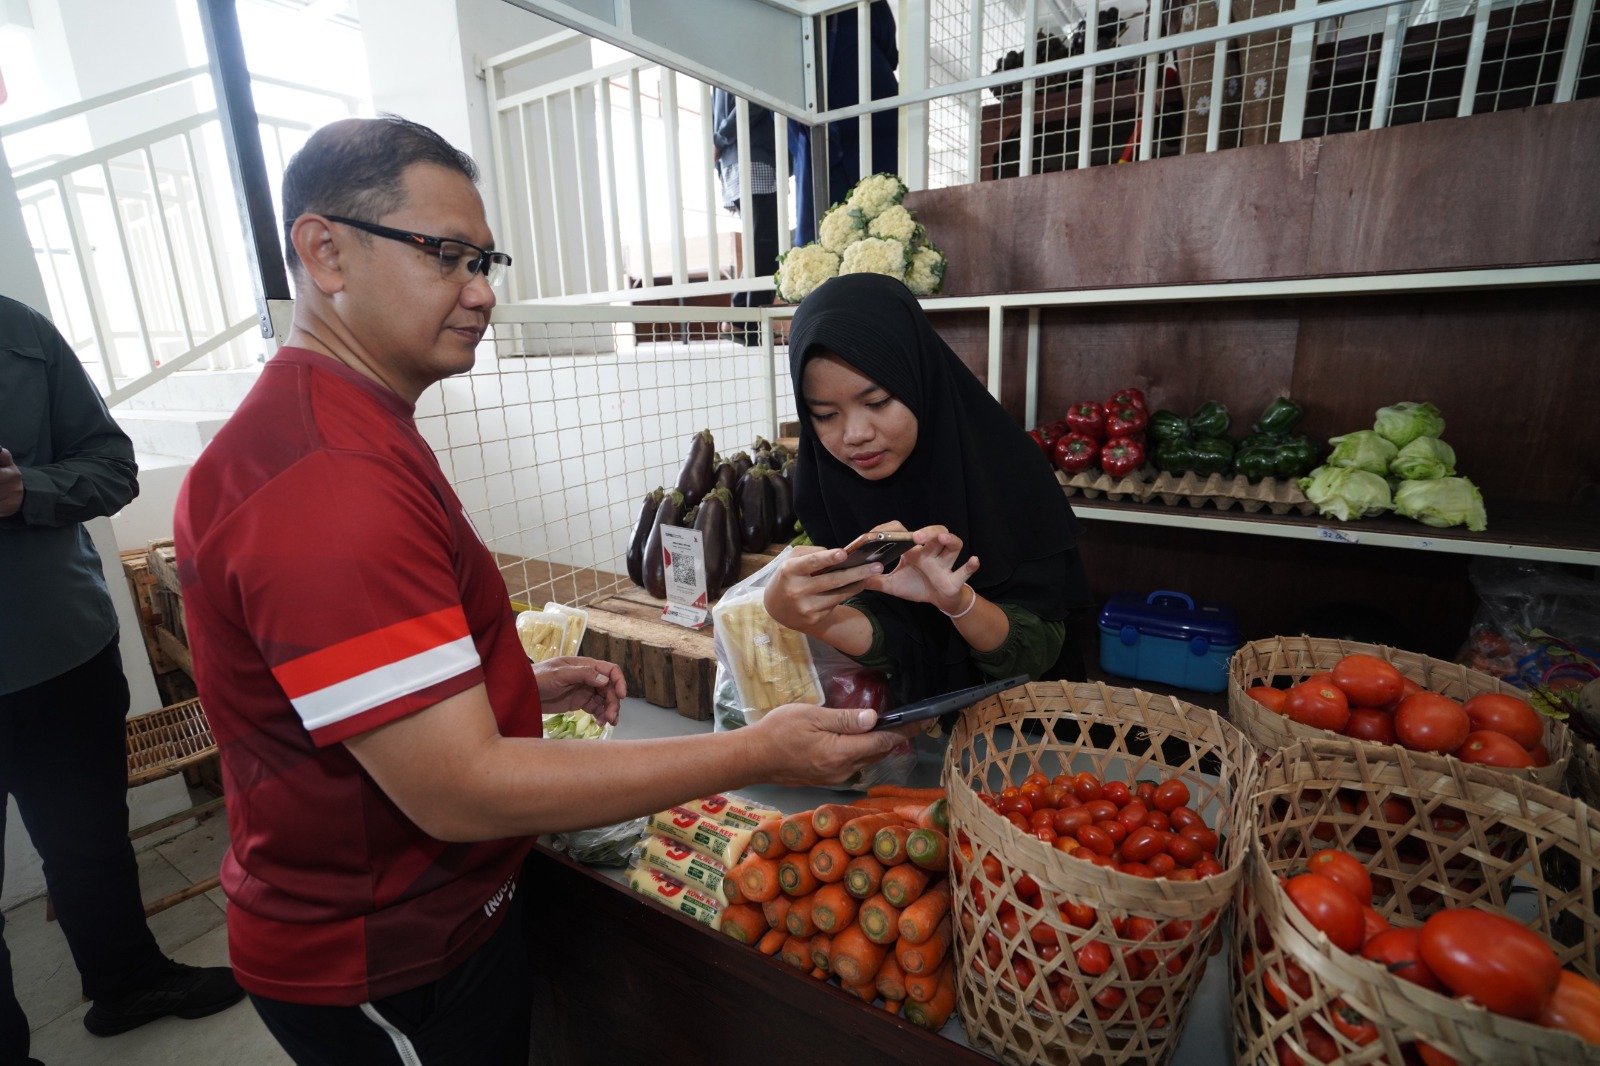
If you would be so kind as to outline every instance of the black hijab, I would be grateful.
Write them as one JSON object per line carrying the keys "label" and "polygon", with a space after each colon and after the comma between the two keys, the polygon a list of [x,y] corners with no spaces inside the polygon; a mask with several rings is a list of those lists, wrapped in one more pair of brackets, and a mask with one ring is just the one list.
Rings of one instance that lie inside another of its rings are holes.
{"label": "black hijab", "polygon": [[[832,278],[807,297],[794,316],[788,352],[800,425],[795,507],[798,518],[815,543],[835,548],[879,524],[897,519],[910,529],[941,523],[962,539],[964,548],[957,565],[974,553],[982,560],[971,586],[993,602],[1018,605],[1046,620],[1062,620],[1093,602],[1075,546],[1080,527],[1049,465],[1033,442],[937,334],[915,298],[902,283],[882,275],[859,273]],[[918,421],[917,445],[899,470],[882,481],[868,481],[832,456],[818,439],[803,394],[803,367],[820,349],[828,351],[887,390],[912,411]],[[889,655],[913,676],[900,696],[905,700],[971,683],[970,650],[953,625],[933,608],[872,593],[870,606],[883,625]]]}

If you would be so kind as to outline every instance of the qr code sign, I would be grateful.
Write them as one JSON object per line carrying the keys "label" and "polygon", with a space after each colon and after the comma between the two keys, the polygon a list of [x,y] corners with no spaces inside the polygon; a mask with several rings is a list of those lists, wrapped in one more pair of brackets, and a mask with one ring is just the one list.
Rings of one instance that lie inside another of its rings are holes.
{"label": "qr code sign", "polygon": [[692,587],[697,581],[697,573],[694,556],[687,553],[680,553],[671,559],[672,573],[673,580]]}

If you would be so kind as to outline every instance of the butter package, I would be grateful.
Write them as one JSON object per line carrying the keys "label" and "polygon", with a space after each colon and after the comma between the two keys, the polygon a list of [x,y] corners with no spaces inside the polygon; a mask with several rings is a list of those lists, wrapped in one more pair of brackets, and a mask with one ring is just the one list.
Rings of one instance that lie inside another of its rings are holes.
{"label": "butter package", "polygon": [[681,806],[653,815],[648,823],[647,830],[687,845],[696,851],[715,859],[731,868],[743,857],[754,830],[727,826],[686,807]]}
{"label": "butter package", "polygon": [[685,803],[684,807],[728,826],[737,828],[756,829],[762,821],[781,816],[779,811],[758,806],[738,796],[719,794]]}
{"label": "butter package", "polygon": [[727,906],[727,899],[724,884],[728,874],[728,867],[719,861],[699,853],[681,842],[652,834],[642,840],[637,856],[638,864],[659,869],[688,886],[696,887],[715,899],[719,906]]}
{"label": "butter package", "polygon": [[629,873],[629,884],[631,889],[713,928],[717,928],[720,921],[720,909],[715,900],[658,869],[635,867]]}

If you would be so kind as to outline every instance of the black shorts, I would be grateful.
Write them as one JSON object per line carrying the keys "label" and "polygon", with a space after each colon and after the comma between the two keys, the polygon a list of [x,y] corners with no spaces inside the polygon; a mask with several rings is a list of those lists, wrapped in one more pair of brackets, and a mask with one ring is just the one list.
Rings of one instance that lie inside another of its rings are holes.
{"label": "black shorts", "polygon": [[522,895],[513,896],[505,920],[493,936],[458,967],[436,981],[374,1002],[351,1007],[316,1006],[286,1002],[251,994],[250,1000],[274,1037],[298,1066],[524,1066],[528,1062],[531,1013],[531,968],[521,927]]}

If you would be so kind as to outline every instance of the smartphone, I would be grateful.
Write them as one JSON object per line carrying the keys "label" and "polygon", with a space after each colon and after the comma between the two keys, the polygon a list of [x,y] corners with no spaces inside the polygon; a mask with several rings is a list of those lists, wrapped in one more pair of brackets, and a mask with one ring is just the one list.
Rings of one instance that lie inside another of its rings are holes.
{"label": "smartphone", "polygon": [[873,729],[878,730],[939,717],[945,714],[964,709],[990,696],[1026,683],[1031,679],[1024,674],[913,702],[895,710],[880,715]]}
{"label": "smartphone", "polygon": [[827,574],[874,563],[881,563],[887,573],[900,557],[915,547],[911,532],[889,531],[874,531],[859,536],[846,547],[847,556],[844,561],[821,570],[817,574]]}

